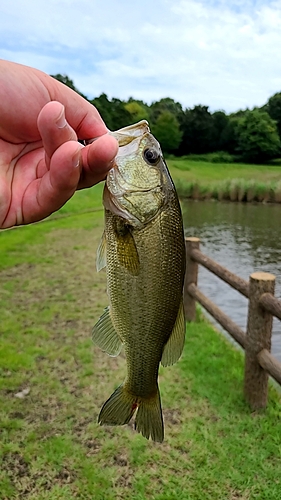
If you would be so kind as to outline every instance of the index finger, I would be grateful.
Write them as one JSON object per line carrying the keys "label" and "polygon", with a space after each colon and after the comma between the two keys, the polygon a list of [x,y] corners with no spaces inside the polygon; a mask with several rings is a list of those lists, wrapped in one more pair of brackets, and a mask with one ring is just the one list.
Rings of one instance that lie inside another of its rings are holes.
{"label": "index finger", "polygon": [[75,131],[80,140],[88,139],[101,136],[107,133],[108,130],[97,109],[89,102],[64,84],[49,76],[50,81],[48,81],[49,89],[52,100],[57,100],[65,106],[65,113],[66,119],[69,124]]}

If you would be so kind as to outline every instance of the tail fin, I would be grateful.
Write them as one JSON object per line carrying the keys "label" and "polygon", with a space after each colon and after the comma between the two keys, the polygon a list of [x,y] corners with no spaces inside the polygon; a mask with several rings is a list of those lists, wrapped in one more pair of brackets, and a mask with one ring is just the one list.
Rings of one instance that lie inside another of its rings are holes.
{"label": "tail fin", "polygon": [[155,397],[147,399],[137,397],[129,393],[123,385],[120,385],[111,396],[104,404],[99,415],[98,422],[102,425],[121,425],[128,424],[132,417],[136,409],[138,409],[135,424],[135,429],[148,439],[151,437],[152,441],[162,442],[164,438],[164,429],[160,396],[158,386]]}
{"label": "tail fin", "polygon": [[137,432],[141,432],[143,436],[147,438],[148,440],[150,436],[153,441],[162,442],[164,438],[164,428],[162,412],[160,394],[157,386],[157,392],[154,398],[146,399],[142,399],[139,405],[135,423],[135,428]]}
{"label": "tail fin", "polygon": [[132,417],[137,407],[137,398],[129,393],[125,390],[123,385],[120,385],[114,392],[111,396],[104,404],[101,410],[99,415],[98,422],[102,425],[121,425],[128,424]]}

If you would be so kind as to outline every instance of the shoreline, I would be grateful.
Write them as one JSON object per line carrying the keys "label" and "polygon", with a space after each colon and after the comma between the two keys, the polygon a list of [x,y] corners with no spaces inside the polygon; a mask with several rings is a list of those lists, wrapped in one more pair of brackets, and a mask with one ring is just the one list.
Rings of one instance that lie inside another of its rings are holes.
{"label": "shoreline", "polygon": [[168,166],[180,198],[199,200],[208,200],[212,199],[220,201],[270,203],[281,203],[281,170],[280,166],[257,165],[251,164],[241,164],[211,163],[209,162],[189,160],[185,158],[174,159],[168,160]]}
{"label": "shoreline", "polygon": [[265,204],[269,203],[274,204],[281,204],[281,181],[275,184],[271,182],[267,183],[263,183],[252,181],[248,182],[243,179],[227,179],[219,183],[207,184],[202,184],[196,181],[187,182],[178,179],[175,180],[175,184],[179,198],[184,199],[189,199],[199,201],[211,200],[216,201],[224,201],[231,202]]}

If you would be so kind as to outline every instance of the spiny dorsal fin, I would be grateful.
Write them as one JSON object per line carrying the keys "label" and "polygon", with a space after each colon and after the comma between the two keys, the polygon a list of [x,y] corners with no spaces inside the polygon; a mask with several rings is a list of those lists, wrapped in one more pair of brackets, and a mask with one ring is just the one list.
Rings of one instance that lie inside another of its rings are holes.
{"label": "spiny dorsal fin", "polygon": [[176,320],[173,330],[164,348],[162,356],[161,362],[163,366],[169,366],[175,363],[180,357],[182,353],[184,345],[185,339],[185,323],[183,303],[181,300],[181,302]]}
{"label": "spiny dorsal fin", "polygon": [[122,343],[120,338],[117,333],[113,325],[110,315],[110,309],[108,306],[96,324],[93,329],[92,336],[93,341],[101,350],[105,352],[109,355],[115,357],[120,353],[122,347]]}

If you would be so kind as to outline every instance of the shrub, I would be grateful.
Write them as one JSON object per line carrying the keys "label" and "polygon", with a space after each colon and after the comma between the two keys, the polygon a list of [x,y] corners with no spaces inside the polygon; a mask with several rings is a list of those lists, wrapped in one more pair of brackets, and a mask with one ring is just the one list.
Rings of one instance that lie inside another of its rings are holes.
{"label": "shrub", "polygon": [[193,154],[187,155],[182,157],[182,159],[196,161],[204,162],[217,163],[233,163],[237,161],[237,157],[228,153],[228,152],[223,151],[219,151],[217,152],[202,154]]}

